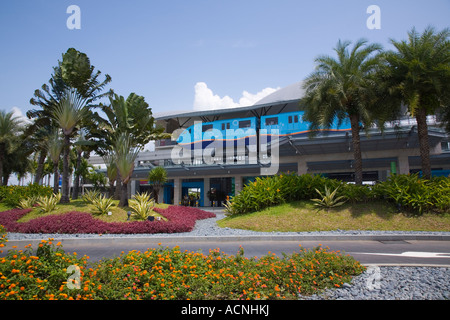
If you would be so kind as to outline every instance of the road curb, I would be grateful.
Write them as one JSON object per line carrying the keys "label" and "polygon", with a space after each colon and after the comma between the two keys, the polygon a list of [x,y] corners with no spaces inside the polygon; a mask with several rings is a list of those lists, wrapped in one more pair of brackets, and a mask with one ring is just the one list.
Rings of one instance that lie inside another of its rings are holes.
{"label": "road curb", "polygon": [[[261,235],[229,236],[169,236],[159,237],[155,236],[147,237],[115,237],[101,236],[93,238],[89,237],[81,238],[62,238],[55,237],[53,242],[60,242],[64,247],[64,243],[69,243],[72,245],[100,245],[132,243],[137,244],[150,244],[154,245],[159,243],[166,244],[183,243],[228,242],[276,241],[295,241],[299,242],[306,241],[406,241],[411,240],[450,241],[450,235],[439,235],[427,234],[423,235],[417,234],[388,234],[386,235]],[[48,238],[32,239],[10,240],[6,243],[7,247],[15,246],[20,247],[30,244],[33,246]]]}

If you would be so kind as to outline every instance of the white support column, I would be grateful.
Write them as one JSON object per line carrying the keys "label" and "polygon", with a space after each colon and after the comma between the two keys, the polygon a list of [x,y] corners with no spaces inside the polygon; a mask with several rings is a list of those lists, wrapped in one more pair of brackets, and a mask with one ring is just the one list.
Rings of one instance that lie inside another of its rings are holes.
{"label": "white support column", "polygon": [[182,179],[180,178],[174,178],[174,205],[180,205],[181,200],[182,186]]}
{"label": "white support column", "polygon": [[298,167],[298,171],[297,171],[298,173],[296,174],[301,175],[306,174],[308,170],[307,164],[305,160],[304,159],[297,161]]}
{"label": "white support column", "polygon": [[237,195],[241,190],[242,192],[243,184],[243,180],[242,176],[236,176],[234,177],[235,185],[235,195]]}
{"label": "white support column", "polygon": [[398,172],[400,174],[409,174],[410,172],[409,162],[408,155],[399,155],[398,157],[398,161],[399,165]]}

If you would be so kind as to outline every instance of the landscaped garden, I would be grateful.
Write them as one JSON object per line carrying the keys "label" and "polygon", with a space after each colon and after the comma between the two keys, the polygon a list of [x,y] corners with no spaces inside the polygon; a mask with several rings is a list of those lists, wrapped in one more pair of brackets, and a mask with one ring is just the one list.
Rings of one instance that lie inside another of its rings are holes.
{"label": "landscaped garden", "polygon": [[386,181],[371,185],[358,185],[345,183],[320,176],[288,174],[281,174],[271,177],[259,178],[245,186],[243,190],[227,204],[227,213],[228,217],[218,222],[219,226],[260,231],[291,231],[298,232],[340,230],[365,230],[450,231],[450,177],[435,177],[431,179],[422,179],[417,175],[393,175]]}

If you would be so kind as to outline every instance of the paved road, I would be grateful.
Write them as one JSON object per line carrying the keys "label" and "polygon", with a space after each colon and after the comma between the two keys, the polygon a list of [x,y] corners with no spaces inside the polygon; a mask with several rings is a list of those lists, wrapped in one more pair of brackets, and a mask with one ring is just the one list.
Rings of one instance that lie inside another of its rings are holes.
{"label": "paved road", "polygon": [[[320,244],[334,251],[339,250],[353,256],[364,265],[404,265],[427,266],[450,266],[450,241],[422,240],[349,240],[344,238],[337,240],[333,239],[299,240],[289,240],[273,237],[274,238],[253,240],[248,238],[237,239],[229,238],[222,240],[213,238],[205,240],[200,238],[160,238],[156,239],[148,238],[114,238],[92,239],[62,239],[63,249],[67,252],[75,252],[79,255],[88,255],[92,263],[104,258],[118,256],[122,251],[127,252],[133,250],[144,251],[148,248],[158,247],[158,242],[163,246],[173,247],[178,245],[182,250],[195,251],[200,250],[206,254],[211,249],[218,248],[227,254],[236,254],[240,246],[244,247],[246,257],[259,257],[268,253],[269,251],[281,256],[283,252],[288,254],[299,250],[299,243],[304,248],[314,248]],[[28,241],[9,241],[4,249],[4,253],[13,246],[17,246],[19,250],[29,243],[36,249],[38,241]]]}

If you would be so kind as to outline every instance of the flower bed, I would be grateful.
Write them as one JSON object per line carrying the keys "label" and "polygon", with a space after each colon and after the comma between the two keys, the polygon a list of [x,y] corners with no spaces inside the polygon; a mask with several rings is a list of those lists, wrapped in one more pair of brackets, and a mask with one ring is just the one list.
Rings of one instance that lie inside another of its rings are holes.
{"label": "flower bed", "polygon": [[59,233],[74,234],[78,233],[127,234],[150,233],[171,233],[188,232],[192,230],[197,220],[215,217],[215,214],[195,208],[175,206],[170,206],[166,209],[155,208],[154,210],[165,217],[168,221],[143,221],[121,222],[106,222],[95,218],[89,213],[75,211],[57,215],[50,215],[41,217],[22,223],[16,221],[28,213],[31,209],[15,209],[0,213],[0,225],[4,226],[8,232],[29,233]]}

